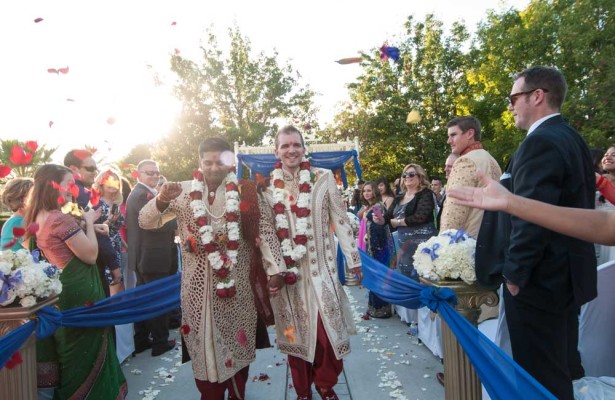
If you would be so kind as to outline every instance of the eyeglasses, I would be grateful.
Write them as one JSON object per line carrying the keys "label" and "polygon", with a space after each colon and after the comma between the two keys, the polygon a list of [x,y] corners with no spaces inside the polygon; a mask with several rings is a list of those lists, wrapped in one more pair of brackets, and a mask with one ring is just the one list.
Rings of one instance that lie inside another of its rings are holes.
{"label": "eyeglasses", "polygon": [[418,174],[415,172],[407,172],[409,173],[404,173],[402,174],[402,178],[406,178],[408,177],[413,178],[417,176]]}
{"label": "eyeglasses", "polygon": [[525,95],[530,94],[536,91],[537,90],[541,90],[544,92],[549,92],[549,90],[544,88],[537,88],[526,91],[523,91],[508,95],[507,97],[510,105],[514,107],[515,104],[517,100],[521,95]]}
{"label": "eyeglasses", "polygon": [[98,171],[98,168],[95,166],[83,166],[80,168],[82,168],[89,172],[94,172]]}
{"label": "eyeglasses", "polygon": [[140,171],[140,173],[142,173],[150,177],[156,176],[160,176],[160,172],[158,171]]}

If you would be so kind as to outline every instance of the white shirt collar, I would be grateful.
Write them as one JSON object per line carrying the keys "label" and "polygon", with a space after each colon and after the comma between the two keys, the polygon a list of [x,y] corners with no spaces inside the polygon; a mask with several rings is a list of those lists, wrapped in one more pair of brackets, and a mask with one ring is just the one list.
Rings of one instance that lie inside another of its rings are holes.
{"label": "white shirt collar", "polygon": [[560,113],[552,113],[554,114],[550,114],[536,121],[532,124],[528,130],[527,135],[531,134],[538,126],[548,119],[558,115],[560,115]]}
{"label": "white shirt collar", "polygon": [[139,184],[148,189],[153,195],[157,195],[157,190],[153,188],[150,187],[142,182],[138,181],[138,185]]}

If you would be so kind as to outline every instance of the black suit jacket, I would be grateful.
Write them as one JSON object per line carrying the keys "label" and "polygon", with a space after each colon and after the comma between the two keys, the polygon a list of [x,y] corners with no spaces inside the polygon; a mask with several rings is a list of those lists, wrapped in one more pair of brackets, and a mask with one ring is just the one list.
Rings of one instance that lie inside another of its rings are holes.
{"label": "black suit jacket", "polygon": [[143,206],[153,198],[152,193],[142,184],[137,184],[133,189],[127,199],[126,219],[127,225],[128,247],[128,265],[129,269],[145,274],[168,274],[172,273],[174,262],[174,232],[177,226],[175,221],[170,222],[158,229],[152,230],[146,230],[139,227],[138,219],[139,213]]}
{"label": "black suit jacket", "polygon": [[[485,286],[496,287],[506,279],[521,287],[517,300],[526,302],[542,309],[562,312],[572,304],[579,306],[595,298],[597,294],[597,281],[596,260],[593,244],[562,235],[515,217],[496,212],[486,212],[478,235],[476,255],[476,269],[478,281]],[[545,121],[522,142],[512,158],[500,182],[514,194],[560,206],[590,209],[594,207],[595,178],[588,146],[580,135],[558,115]]]}

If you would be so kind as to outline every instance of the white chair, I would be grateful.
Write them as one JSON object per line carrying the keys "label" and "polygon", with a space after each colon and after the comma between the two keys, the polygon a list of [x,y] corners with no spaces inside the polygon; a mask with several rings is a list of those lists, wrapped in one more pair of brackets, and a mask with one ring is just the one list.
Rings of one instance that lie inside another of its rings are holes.
{"label": "white chair", "polygon": [[615,281],[615,261],[610,261],[598,266],[598,297],[592,301],[582,306],[579,323],[579,349],[586,376],[595,377],[609,376],[615,378],[615,348],[613,337],[615,330],[615,292],[613,288]]}

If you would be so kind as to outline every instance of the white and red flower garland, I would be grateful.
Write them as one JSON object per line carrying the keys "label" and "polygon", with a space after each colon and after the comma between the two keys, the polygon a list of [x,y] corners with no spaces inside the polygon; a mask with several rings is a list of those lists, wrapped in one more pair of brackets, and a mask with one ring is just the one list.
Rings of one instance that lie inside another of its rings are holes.
{"label": "white and red flower garland", "polygon": [[[285,280],[287,284],[292,284],[296,282],[296,276],[298,273],[297,262],[307,253],[306,244],[308,240],[307,234],[308,230],[309,217],[311,212],[310,207],[313,184],[313,177],[310,170],[310,164],[308,160],[304,158],[300,164],[299,179],[299,192],[296,204],[290,207],[290,195],[286,188],[281,162],[277,162],[272,173],[273,183],[272,189],[274,201],[273,210],[275,218],[276,233],[281,244],[282,253],[287,269]],[[295,234],[291,243],[289,222],[285,213],[289,208],[297,218],[295,228]]]}
{"label": "white and red flower garland", "polygon": [[231,276],[232,269],[237,263],[240,231],[239,224],[239,201],[238,180],[234,169],[230,169],[225,180],[225,212],[220,218],[225,218],[226,228],[226,235],[215,235],[212,226],[207,224],[208,220],[207,215],[208,209],[203,200],[204,180],[203,174],[198,170],[194,172],[190,195],[191,199],[190,205],[194,215],[200,236],[201,248],[206,253],[210,265],[220,281],[216,286],[216,294],[220,297],[233,297],[235,293],[235,283]]}

